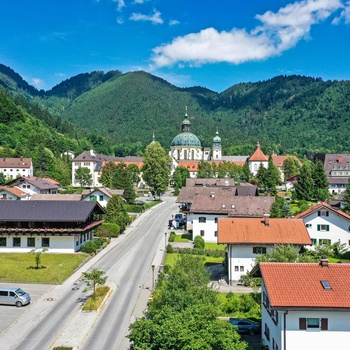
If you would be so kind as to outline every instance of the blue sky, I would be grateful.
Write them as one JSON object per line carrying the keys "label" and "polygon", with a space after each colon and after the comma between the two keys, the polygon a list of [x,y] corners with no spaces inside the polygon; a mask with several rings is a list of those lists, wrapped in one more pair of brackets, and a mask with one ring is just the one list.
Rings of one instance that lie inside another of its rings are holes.
{"label": "blue sky", "polygon": [[38,88],[47,90],[64,80],[78,74],[98,70],[108,71],[117,69],[123,72],[143,70],[160,77],[179,87],[200,86],[221,92],[237,83],[262,81],[283,74],[296,74],[334,80],[350,80],[350,1],[334,0],[308,0],[300,1],[270,0],[218,0],[214,1],[192,0],[20,0],[4,0],[1,5],[0,38],[0,63],[12,68],[28,82]]}

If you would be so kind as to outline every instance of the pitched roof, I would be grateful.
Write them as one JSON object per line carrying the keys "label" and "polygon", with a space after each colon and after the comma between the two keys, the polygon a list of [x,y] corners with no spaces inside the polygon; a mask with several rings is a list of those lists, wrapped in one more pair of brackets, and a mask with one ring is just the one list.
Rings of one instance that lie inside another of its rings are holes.
{"label": "pitched roof", "polygon": [[186,168],[191,172],[196,172],[198,171],[198,167],[199,163],[198,161],[179,161],[178,164],[180,166],[182,166]]}
{"label": "pitched roof", "polygon": [[275,200],[275,198],[270,196],[223,196],[215,195],[214,197],[208,196],[198,196],[194,197],[190,209],[190,213],[219,213],[226,214],[233,217],[262,217],[265,213],[269,213],[272,204]]}
{"label": "pitched roof", "polygon": [[290,219],[286,219],[268,218],[268,225],[265,224],[265,219],[257,218],[223,218],[218,220],[218,243],[233,244],[289,244],[310,245],[311,241],[307,230],[302,220]]}
{"label": "pitched roof", "polygon": [[92,189],[84,189],[82,193],[82,195],[84,198],[91,195],[92,194],[99,191],[106,195],[106,196],[111,197],[114,195],[122,196],[124,194],[124,190],[122,189],[118,189],[100,188],[96,188]]}
{"label": "pitched roof", "polygon": [[325,156],[324,165],[324,169],[327,175],[331,175],[330,174],[333,169],[336,170],[350,170],[350,154],[326,154]]}
{"label": "pitched roof", "polygon": [[212,186],[217,187],[215,186],[222,187],[231,187],[235,186],[235,180],[232,178],[224,178],[226,179],[220,178],[187,178],[186,181],[186,187],[195,186],[205,186],[210,187]]}
{"label": "pitched roof", "polygon": [[342,211],[334,208],[328,204],[324,202],[322,202],[317,205],[312,206],[307,210],[295,216],[295,219],[300,219],[304,218],[312,213],[321,209],[324,208],[335,213],[336,214],[341,216],[349,220],[350,220],[350,215],[349,215]]}
{"label": "pitched roof", "polygon": [[[346,263],[334,264],[328,264],[328,267],[323,267],[317,263],[276,263],[267,262],[259,264],[260,269],[266,288],[271,306],[275,308],[350,308],[350,264]],[[321,281],[328,281],[331,287],[329,291],[322,286]]]}
{"label": "pitched roof", "polygon": [[108,156],[101,154],[96,154],[92,151],[85,151],[73,159],[73,162],[82,161],[104,162],[107,162],[111,160],[117,160],[117,157]]}
{"label": "pitched roof", "polygon": [[16,186],[23,183],[28,183],[42,190],[49,189],[58,189],[58,187],[57,182],[51,179],[45,178],[38,178],[33,176],[29,176],[27,177],[23,176],[12,180],[7,184],[10,186]]}
{"label": "pitched roof", "polygon": [[259,142],[258,142],[255,150],[253,154],[249,157],[248,161],[268,161],[268,157],[261,151]]}
{"label": "pitched roof", "polygon": [[0,159],[0,168],[30,168],[32,164],[32,158],[9,158],[3,157],[1,158]]}
{"label": "pitched roof", "polygon": [[295,156],[287,156],[272,154],[271,156],[274,164],[275,166],[280,168],[282,167],[285,160],[290,157],[296,160],[301,167],[302,165],[302,164],[299,159]]}
{"label": "pitched roof", "polygon": [[19,188],[18,187],[14,187],[0,186],[0,191],[5,191],[14,195],[17,197],[27,196],[27,193],[23,191]]}
{"label": "pitched roof", "polygon": [[85,222],[91,212],[104,213],[104,209],[97,202],[91,201],[34,201],[30,200],[28,201],[0,201],[0,222],[60,222]]}
{"label": "pitched roof", "polygon": [[185,187],[181,188],[180,192],[177,198],[176,202],[181,203],[192,203],[193,199],[198,196],[209,197],[214,195],[215,196],[235,196],[236,194],[236,188],[234,187],[204,187],[197,186],[193,187]]}
{"label": "pitched roof", "polygon": [[31,196],[31,200],[46,200],[67,201],[79,201],[82,199],[82,195],[80,194],[34,194]]}

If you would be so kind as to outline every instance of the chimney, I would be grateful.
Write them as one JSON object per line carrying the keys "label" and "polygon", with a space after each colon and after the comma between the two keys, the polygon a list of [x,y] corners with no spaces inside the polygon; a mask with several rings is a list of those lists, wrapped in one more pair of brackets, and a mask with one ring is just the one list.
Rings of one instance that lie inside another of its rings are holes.
{"label": "chimney", "polygon": [[329,263],[328,259],[324,256],[323,255],[320,261],[320,264],[322,268],[328,268],[329,264]]}
{"label": "chimney", "polygon": [[264,214],[264,225],[266,226],[270,226],[269,221],[270,214]]}
{"label": "chimney", "polygon": [[211,198],[214,198],[215,196],[215,192],[211,192],[210,195]]}
{"label": "chimney", "polygon": [[342,156],[339,156],[338,159],[338,163],[342,163],[343,161],[343,160]]}

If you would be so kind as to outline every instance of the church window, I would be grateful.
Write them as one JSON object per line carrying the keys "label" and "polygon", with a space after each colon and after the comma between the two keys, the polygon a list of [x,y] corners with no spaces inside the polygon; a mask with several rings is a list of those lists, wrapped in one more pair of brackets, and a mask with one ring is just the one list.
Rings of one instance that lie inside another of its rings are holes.
{"label": "church window", "polygon": [[187,160],[187,150],[184,150],[184,159]]}
{"label": "church window", "polygon": [[192,149],[192,159],[195,159],[194,149],[193,151]]}

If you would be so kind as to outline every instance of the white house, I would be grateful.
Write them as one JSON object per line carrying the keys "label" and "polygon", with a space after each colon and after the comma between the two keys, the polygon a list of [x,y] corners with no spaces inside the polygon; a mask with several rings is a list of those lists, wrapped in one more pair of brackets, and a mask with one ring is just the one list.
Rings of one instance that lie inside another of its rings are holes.
{"label": "white house", "polygon": [[260,263],[251,274],[256,277],[262,277],[262,343],[272,350],[330,349],[347,348],[349,344],[350,334],[350,295],[349,291],[350,281],[350,264],[330,264],[327,259],[321,259],[321,263]]}
{"label": "white house", "polygon": [[101,206],[105,208],[107,205],[111,197],[114,195],[122,196],[124,194],[124,190],[118,189],[100,188],[96,188],[94,189],[87,189],[83,191],[82,196],[82,200],[85,201],[97,201]]}
{"label": "white house", "polygon": [[0,186],[0,200],[26,200],[30,199],[30,197],[28,193],[24,191],[17,187],[14,187]]}
{"label": "white house", "polygon": [[20,177],[24,176],[28,177],[29,176],[33,176],[33,166],[32,159],[30,158],[22,158],[24,157],[16,158],[9,158],[4,157],[0,158],[0,173],[3,173],[5,178],[8,179]]}
{"label": "white house", "polygon": [[318,244],[328,243],[332,244],[338,242],[345,244],[348,249],[350,245],[350,216],[340,210],[337,210],[326,203],[322,202],[301,213],[294,218],[303,220],[308,231],[313,245]]}
{"label": "white house", "polygon": [[267,253],[277,244],[290,244],[298,247],[312,244],[309,235],[302,220],[269,218],[267,215],[263,218],[226,218],[218,220],[218,244],[227,244],[228,258],[228,275],[229,283],[239,280],[241,276],[250,272],[255,264],[255,260],[258,255]]}
{"label": "white house", "polygon": [[82,244],[94,238],[94,231],[98,226],[102,224],[102,216],[105,212],[103,208],[96,202],[51,200],[47,201],[43,200],[37,201],[9,201],[0,201],[0,253],[8,252],[27,253],[36,248],[48,248],[49,252],[56,253],[73,253],[80,250]]}
{"label": "white house", "polygon": [[256,148],[252,155],[248,157],[247,161],[248,163],[250,172],[255,176],[257,173],[261,165],[265,168],[267,169],[268,167],[268,157],[264,154],[260,148],[260,144],[261,143],[257,142]]}
{"label": "white house", "polygon": [[20,177],[13,180],[8,183],[8,187],[16,187],[27,193],[30,196],[37,194],[57,194],[59,189],[59,183],[53,179],[47,178],[39,178],[32,176],[28,177]]}

